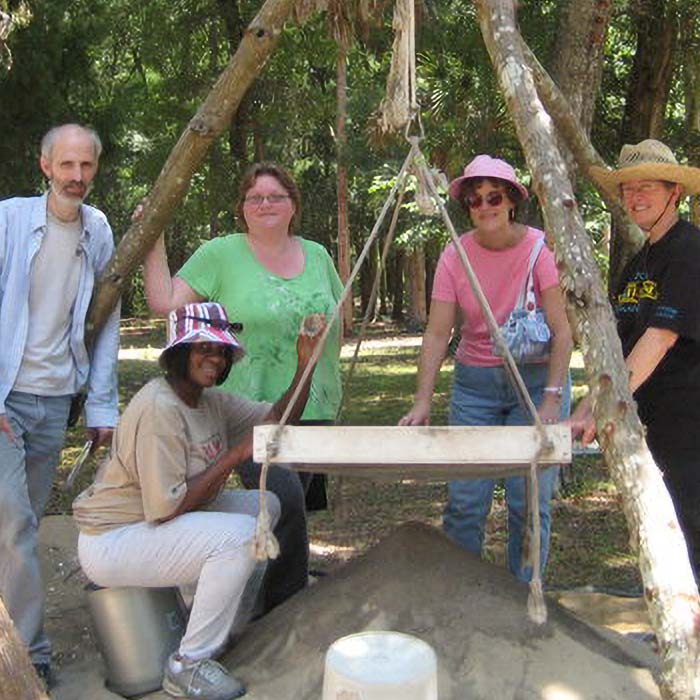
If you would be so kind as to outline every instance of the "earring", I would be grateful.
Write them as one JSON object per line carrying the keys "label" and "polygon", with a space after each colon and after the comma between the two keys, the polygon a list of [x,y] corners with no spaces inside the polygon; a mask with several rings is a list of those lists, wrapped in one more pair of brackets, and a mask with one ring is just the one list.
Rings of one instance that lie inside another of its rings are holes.
{"label": "earring", "polygon": [[515,220],[515,208],[510,208],[508,214],[508,218],[509,222],[514,222]]}

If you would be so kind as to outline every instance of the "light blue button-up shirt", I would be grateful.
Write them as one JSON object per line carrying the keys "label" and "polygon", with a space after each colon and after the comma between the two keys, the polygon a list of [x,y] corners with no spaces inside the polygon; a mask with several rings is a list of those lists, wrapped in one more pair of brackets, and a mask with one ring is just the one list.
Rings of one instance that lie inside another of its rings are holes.
{"label": "light blue button-up shirt", "polygon": [[[104,214],[91,206],[81,205],[82,231],[79,244],[83,260],[71,322],[70,347],[76,369],[77,392],[87,388],[85,411],[86,422],[88,427],[112,427],[116,425],[118,414],[117,385],[117,368],[119,337],[119,305],[112,313],[99,334],[89,356],[84,343],[85,321],[95,282],[111,258],[114,248],[112,231]],[[29,298],[32,263],[47,230],[47,194],[39,197],[8,199],[0,202],[0,414],[5,412],[4,403],[16,380],[25,347],[29,322]]]}

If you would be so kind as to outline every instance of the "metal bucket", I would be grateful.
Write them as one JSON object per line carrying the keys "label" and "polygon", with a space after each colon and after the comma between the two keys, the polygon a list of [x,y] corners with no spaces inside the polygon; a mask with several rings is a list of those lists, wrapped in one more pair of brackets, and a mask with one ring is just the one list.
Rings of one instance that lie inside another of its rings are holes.
{"label": "metal bucket", "polygon": [[88,586],[88,603],[99,647],[106,666],[106,684],[109,689],[124,696],[130,696],[150,692],[161,687],[165,663],[169,655],[177,649],[185,629],[185,621],[176,590],[171,588],[145,588],[129,587],[99,588]]}
{"label": "metal bucket", "polygon": [[326,653],[322,700],[437,700],[437,659],[432,647],[421,640],[406,634],[388,631],[368,631],[340,638],[331,645]]}

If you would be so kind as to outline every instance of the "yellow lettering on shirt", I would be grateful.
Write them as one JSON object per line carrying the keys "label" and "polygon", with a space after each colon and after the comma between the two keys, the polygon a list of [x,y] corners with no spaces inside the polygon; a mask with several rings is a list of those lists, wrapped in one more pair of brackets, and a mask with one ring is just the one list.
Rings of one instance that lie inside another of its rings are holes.
{"label": "yellow lettering on shirt", "polygon": [[638,304],[640,300],[646,299],[654,301],[658,300],[659,296],[658,284],[652,280],[647,280],[643,281],[629,281],[623,292],[618,295],[618,304]]}

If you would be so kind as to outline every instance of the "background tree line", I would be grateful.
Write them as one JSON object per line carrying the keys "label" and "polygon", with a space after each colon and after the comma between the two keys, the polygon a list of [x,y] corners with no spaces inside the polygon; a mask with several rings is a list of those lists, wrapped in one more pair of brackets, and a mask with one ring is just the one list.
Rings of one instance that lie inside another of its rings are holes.
{"label": "background tree line", "polygon": [[[105,148],[92,202],[107,213],[118,238],[127,228],[131,210],[150,187],[182,129],[229,60],[260,4],[259,0],[60,0],[0,0],[0,198],[37,193],[44,185],[36,164],[39,139],[50,125],[71,119],[93,125],[102,136]],[[337,0],[303,26],[290,26],[262,74],[251,88],[224,138],[219,139],[195,179],[167,234],[172,268],[176,269],[203,240],[238,229],[233,213],[238,179],[247,165],[259,159],[277,160],[291,169],[303,190],[304,206],[300,232],[338,253],[338,197],[346,197],[352,257],[366,238],[408,147],[402,135],[381,135],[376,112],[384,94],[392,41],[390,1]],[[602,156],[613,163],[621,144],[650,136],[664,139],[676,153],[700,164],[700,2],[691,0],[521,0],[519,24],[526,41],[562,89]],[[418,3],[418,83],[425,137],[423,148],[433,164],[451,178],[478,152],[495,153],[522,167],[523,158],[476,21],[476,10],[470,0],[424,0]],[[445,234],[439,218],[421,216],[410,196],[404,205],[399,237],[385,270],[377,311],[420,324],[425,320],[426,296]],[[598,195],[581,179],[578,190],[579,202],[602,264],[608,264],[612,236]],[[140,280],[135,276],[124,298],[125,315],[145,312]],[[377,250],[356,286],[362,309],[366,306],[379,255]],[[339,133],[337,83],[346,69],[345,134]],[[337,189],[338,163],[347,176],[347,189]],[[460,226],[468,225],[458,210],[451,209]],[[524,214],[537,222],[536,204]],[[620,258],[613,244],[612,265]]]}

